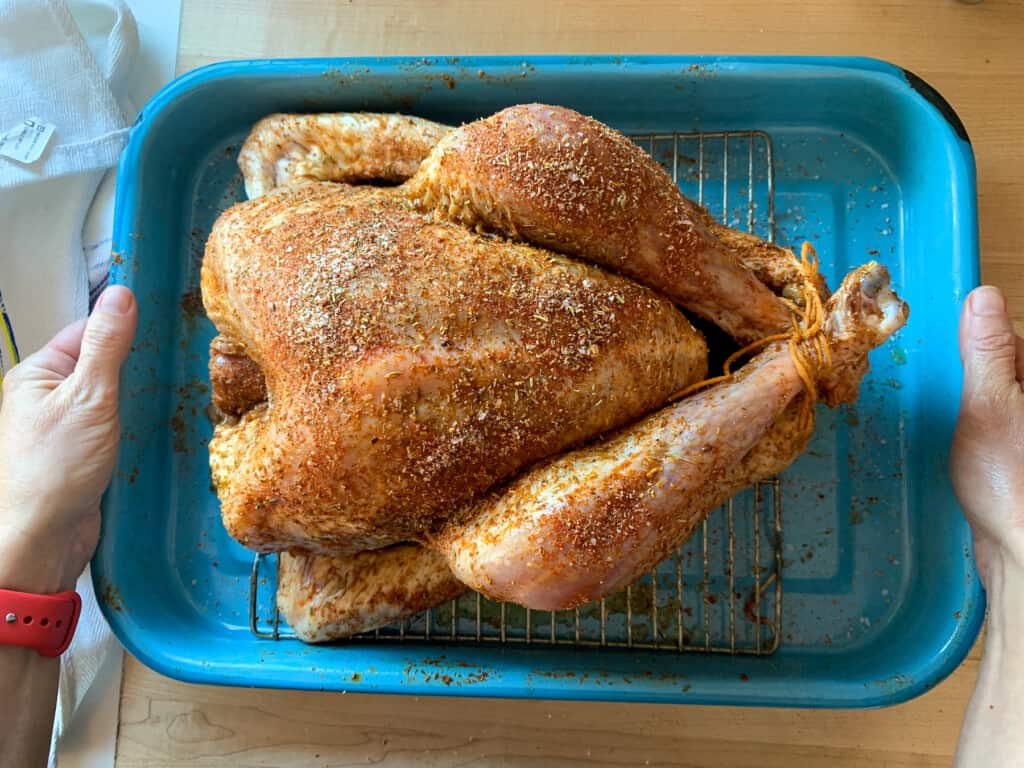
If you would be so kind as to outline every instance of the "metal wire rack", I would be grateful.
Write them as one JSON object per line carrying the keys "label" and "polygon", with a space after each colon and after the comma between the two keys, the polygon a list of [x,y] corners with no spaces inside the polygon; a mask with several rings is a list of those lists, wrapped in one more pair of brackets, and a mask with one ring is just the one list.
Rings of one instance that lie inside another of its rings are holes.
{"label": "metal wire rack", "polygon": [[[535,611],[470,593],[401,622],[351,638],[345,642],[390,642],[501,643],[549,646],[603,647],[757,655],[768,655],[779,647],[782,619],[782,505],[779,479],[770,479],[732,499],[710,515],[675,555],[620,593],[576,609],[556,612]],[[631,136],[666,168],[685,193],[732,227],[742,227],[773,242],[775,233],[773,156],[770,136],[760,131],[645,134]],[[270,640],[293,639],[297,636],[281,621],[276,605],[276,556],[256,556],[252,565],[249,594],[249,625],[253,635]]]}

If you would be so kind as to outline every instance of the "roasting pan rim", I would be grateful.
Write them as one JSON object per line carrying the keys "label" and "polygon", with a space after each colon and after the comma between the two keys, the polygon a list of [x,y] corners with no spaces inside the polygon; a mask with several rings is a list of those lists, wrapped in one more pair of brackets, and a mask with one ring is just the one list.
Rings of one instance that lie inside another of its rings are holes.
{"label": "roasting pan rim", "polygon": [[[959,190],[957,229],[967,244],[962,258],[954,267],[960,298],[979,281],[972,149],[935,103],[913,86],[900,68],[874,59],[813,57],[666,57],[499,56],[431,60],[401,57],[353,59],[335,58],[240,61],[214,64],[189,72],[162,89],[140,113],[118,173],[128,183],[118,184],[115,247],[114,281],[133,283],[133,270],[141,268],[133,243],[146,235],[132,226],[138,211],[136,175],[144,156],[160,138],[149,131],[164,113],[175,110],[188,95],[216,84],[263,77],[321,76],[332,67],[364,67],[395,70],[403,66],[419,72],[440,71],[447,66],[484,67],[517,75],[523,62],[552,77],[566,71],[620,73],[624,78],[638,73],[670,75],[695,66],[693,77],[712,77],[726,73],[743,77],[786,78],[808,69],[832,77],[879,78],[903,97],[922,105],[938,119],[939,143],[945,143],[964,169],[966,188]],[[758,684],[758,672],[751,673],[752,684],[741,686],[725,679],[694,681],[692,692],[660,691],[639,681],[610,689],[582,688],[557,676],[534,678],[530,685],[512,683],[443,689],[428,684],[346,683],[347,690],[566,698],[796,706],[881,706],[905,700],[929,688],[956,667],[969,650],[984,618],[984,599],[967,552],[963,574],[966,611],[935,650],[905,681],[907,669],[901,668],[863,682],[861,695],[851,693],[857,686],[843,685],[841,695],[828,696],[825,689],[786,692],[784,681]],[[116,536],[106,535],[94,561],[93,579],[105,613],[120,640],[145,663],[164,674],[193,682],[243,684],[311,688],[324,687],[315,677],[287,680],[279,676],[258,674],[259,664],[233,665],[225,658],[217,665],[196,657],[183,658],[166,636],[185,629],[169,620],[166,626],[140,626],[131,614],[136,604],[120,605],[118,585],[126,585],[135,573],[123,555],[116,557]],[[104,525],[109,533],[128,510],[119,507],[123,481],[104,498]],[[498,660],[520,658],[519,651],[484,649]],[[743,660],[752,669],[770,668],[778,659]],[[372,654],[364,649],[351,655],[357,659]],[[962,530],[950,530],[950,535],[964,536]],[[435,651],[427,646],[421,653],[428,656]],[[305,658],[300,648],[294,658]],[[341,687],[336,680],[326,687]],[[240,673],[240,666],[253,668]]]}

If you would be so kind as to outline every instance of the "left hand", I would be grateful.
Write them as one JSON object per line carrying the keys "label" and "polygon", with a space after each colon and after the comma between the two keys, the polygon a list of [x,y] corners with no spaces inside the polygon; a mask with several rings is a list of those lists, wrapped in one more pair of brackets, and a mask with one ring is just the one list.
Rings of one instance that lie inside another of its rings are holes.
{"label": "left hand", "polygon": [[1024,339],[1016,335],[1002,294],[995,287],[983,286],[971,292],[964,305],[960,328],[960,345],[964,371],[962,396],[950,459],[951,478],[958,498],[973,532],[975,556],[980,576],[986,588],[991,589],[995,569],[1001,567],[1024,573],[1024,395]]}
{"label": "left hand", "polygon": [[119,370],[130,349],[137,320],[137,304],[129,289],[117,285],[103,292],[92,315],[63,329],[45,346],[5,374],[0,412],[0,588],[46,593],[70,590],[97,546],[100,525],[99,502],[112,474],[119,440],[118,393]]}

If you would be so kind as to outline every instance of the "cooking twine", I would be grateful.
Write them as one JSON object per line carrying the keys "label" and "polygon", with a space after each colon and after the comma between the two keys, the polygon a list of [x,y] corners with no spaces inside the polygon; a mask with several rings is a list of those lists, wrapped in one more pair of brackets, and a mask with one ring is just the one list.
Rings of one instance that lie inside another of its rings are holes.
{"label": "cooking twine", "polygon": [[772,343],[787,341],[789,352],[797,372],[809,396],[804,398],[800,426],[804,427],[813,417],[814,406],[818,399],[817,380],[820,375],[829,371],[832,365],[831,349],[824,331],[825,313],[820,294],[816,288],[820,263],[812,243],[803,242],[799,263],[803,276],[803,283],[801,289],[802,307],[782,297],[790,310],[792,331],[773,334],[750,343],[730,355],[725,361],[722,374],[693,384],[674,394],[670,399],[674,401],[716,384],[732,381],[735,377],[732,368],[736,361]]}

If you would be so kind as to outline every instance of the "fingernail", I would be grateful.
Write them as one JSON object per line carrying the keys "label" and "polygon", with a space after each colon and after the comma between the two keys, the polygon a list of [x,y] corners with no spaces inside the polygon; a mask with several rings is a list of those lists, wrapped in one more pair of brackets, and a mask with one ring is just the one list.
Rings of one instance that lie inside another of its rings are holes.
{"label": "fingernail", "polygon": [[130,291],[126,288],[122,286],[114,286],[105,290],[101,295],[97,303],[97,309],[110,314],[125,314],[130,310],[133,302],[133,297]]}
{"label": "fingernail", "polygon": [[1005,301],[1001,293],[997,288],[990,286],[982,286],[974,291],[971,295],[970,307],[972,314],[980,316],[990,316],[999,315],[1005,313]]}

